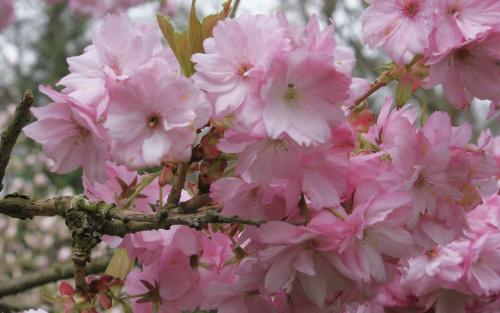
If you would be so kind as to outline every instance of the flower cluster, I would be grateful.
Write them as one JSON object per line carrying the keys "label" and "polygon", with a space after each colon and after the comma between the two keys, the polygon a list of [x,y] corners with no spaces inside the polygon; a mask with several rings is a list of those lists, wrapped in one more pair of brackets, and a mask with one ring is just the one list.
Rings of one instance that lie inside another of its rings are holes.
{"label": "flower cluster", "polygon": [[480,99],[492,101],[491,109],[495,109],[500,97],[498,82],[500,78],[500,68],[497,63],[500,58],[500,2],[491,0],[374,0],[362,16],[364,41],[371,47],[383,45],[386,53],[397,63],[409,63],[415,55],[424,55],[430,68],[430,76],[426,82],[427,88],[442,84],[448,100],[457,108],[467,108],[474,97]]}
{"label": "flower cluster", "polygon": [[83,55],[68,59],[71,73],[58,82],[64,87],[61,94],[45,86],[39,89],[55,101],[49,105],[32,111],[39,121],[25,128],[25,135],[43,144],[44,152],[55,161],[54,172],[63,173],[82,167],[86,176],[92,181],[103,182],[106,174],[105,165],[107,159],[135,168],[159,165],[161,160],[167,156],[177,160],[190,159],[191,146],[196,140],[196,130],[208,122],[211,110],[202,93],[192,82],[181,76],[171,51],[162,47],[156,31],[148,25],[132,25],[124,15],[109,15],[103,21],[93,40],[93,44],[87,47]]}
{"label": "flower cluster", "polygon": [[[122,247],[141,265],[128,274],[125,286],[136,312],[177,312],[217,309],[219,313],[240,312],[321,312],[358,313],[434,309],[434,313],[463,312],[495,312],[500,302],[500,199],[497,179],[500,175],[500,140],[487,131],[482,133],[476,144],[471,143],[472,126],[465,124],[454,127],[448,114],[436,111],[424,121],[413,108],[392,109],[392,98],[387,98],[377,119],[371,112],[351,105],[371,87],[363,79],[351,77],[355,61],[353,53],[335,42],[331,25],[322,30],[315,16],[306,27],[291,27],[284,15],[245,15],[220,21],[192,59],[196,72],[189,79],[182,75],[171,50],[162,47],[156,33],[149,26],[132,24],[122,15],[107,16],[83,55],[68,59],[71,73],[60,81],[62,92],[41,88],[54,102],[33,112],[39,120],[25,128],[26,134],[43,145],[45,153],[55,160],[55,171],[63,173],[82,166],[86,197],[116,205],[120,209],[153,214],[155,209],[166,210],[173,175],[184,175],[175,164],[191,165],[181,202],[209,194],[211,204],[219,204],[223,215],[266,221],[262,226],[212,225],[198,229],[180,226],[104,239],[113,247]],[[404,61],[408,54],[426,53],[432,45],[427,39],[441,36],[433,32],[437,3],[422,1],[374,1],[363,18],[373,44],[384,41],[390,55]],[[491,54],[499,53],[490,46],[498,41],[488,18],[476,20],[480,27],[469,44]],[[426,61],[445,78],[446,72],[433,55]],[[447,42],[454,48],[468,40],[471,32]],[[483,77],[497,83],[500,79],[489,75],[491,68],[479,67]],[[486,11],[499,12],[490,0]],[[406,46],[402,41],[409,37],[416,41]],[[483,86],[470,86],[478,94]],[[415,36],[407,36],[409,26]],[[388,18],[397,22],[383,24]]]}

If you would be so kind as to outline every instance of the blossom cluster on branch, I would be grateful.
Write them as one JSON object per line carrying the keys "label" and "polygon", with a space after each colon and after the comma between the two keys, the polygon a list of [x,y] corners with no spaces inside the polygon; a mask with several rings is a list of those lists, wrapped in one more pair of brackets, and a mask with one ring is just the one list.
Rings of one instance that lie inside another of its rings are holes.
{"label": "blossom cluster on branch", "polygon": [[[260,227],[235,223],[173,227],[102,238],[112,246],[124,248],[141,266],[130,272],[123,283],[136,312],[176,312],[216,309],[219,313],[304,312],[378,313],[383,312],[497,312],[500,302],[500,197],[498,193],[500,170],[500,138],[485,130],[474,144],[471,140],[473,131],[471,124],[452,125],[449,114],[440,111],[419,119],[419,112],[404,103],[416,89],[442,83],[451,102],[459,108],[467,107],[473,97],[499,102],[500,73],[500,6],[494,1],[374,0],[363,16],[365,41],[372,46],[380,44],[394,61],[374,84],[351,75],[356,62],[353,52],[335,43],[332,24],[322,30],[316,16],[304,27],[290,26],[285,15],[243,15],[227,19],[229,4],[219,13],[199,22],[193,6],[187,32],[178,33],[166,17],[158,16],[160,27],[171,48],[163,47],[154,27],[130,22],[124,15],[106,15],[83,54],[69,59],[70,74],[60,80],[60,93],[45,85],[40,88],[54,102],[32,110],[38,120],[24,129],[25,134],[41,144],[45,153],[55,161],[54,172],[65,173],[81,167],[86,198],[113,205],[115,214],[129,210],[154,215],[195,214],[208,205],[217,205],[222,215],[267,221]],[[392,81],[398,81],[395,109],[392,98],[387,97],[377,118],[364,105],[367,97]],[[64,293],[67,312],[73,308],[73,293]],[[110,304],[106,294],[101,306],[107,308]]]}

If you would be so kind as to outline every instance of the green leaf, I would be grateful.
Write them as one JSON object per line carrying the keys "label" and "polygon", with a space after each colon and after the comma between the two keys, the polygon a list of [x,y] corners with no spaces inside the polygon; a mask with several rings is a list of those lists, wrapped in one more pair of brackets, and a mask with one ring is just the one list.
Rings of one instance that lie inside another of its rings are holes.
{"label": "green leaf", "polygon": [[202,34],[203,26],[197,16],[196,11],[196,0],[192,0],[189,22],[189,38],[191,51],[191,55],[195,53],[200,53],[204,52],[203,45],[204,38]]}
{"label": "green leaf", "polygon": [[175,52],[176,48],[176,33],[174,27],[171,22],[169,17],[159,13],[157,13],[157,20],[159,27],[172,50]]}
{"label": "green leaf", "polygon": [[129,258],[126,250],[122,248],[117,249],[109,263],[105,272],[106,275],[109,275],[122,280],[125,280],[132,266],[132,260]]}
{"label": "green leaf", "polygon": [[196,0],[192,0],[189,21],[189,26],[187,31],[177,32],[169,17],[158,13],[157,18],[158,24],[163,34],[175,55],[178,61],[183,74],[187,77],[191,76],[195,72],[194,65],[191,60],[191,56],[196,53],[204,53],[203,43],[205,39],[212,36],[212,31],[217,22],[227,17],[230,12],[231,0],[226,1],[223,5],[223,10],[216,14],[208,16],[201,22],[196,13]]}
{"label": "green leaf", "polygon": [[408,74],[399,81],[396,89],[396,104],[398,109],[402,107],[408,102],[411,97],[413,90],[413,85],[414,81],[411,75],[412,74]]}
{"label": "green leaf", "polygon": [[218,13],[210,15],[204,18],[203,23],[203,33],[202,35],[204,39],[208,38],[213,36],[212,35],[213,29],[219,21],[225,19],[230,14],[232,1],[228,0],[229,1],[224,2],[222,11]]}

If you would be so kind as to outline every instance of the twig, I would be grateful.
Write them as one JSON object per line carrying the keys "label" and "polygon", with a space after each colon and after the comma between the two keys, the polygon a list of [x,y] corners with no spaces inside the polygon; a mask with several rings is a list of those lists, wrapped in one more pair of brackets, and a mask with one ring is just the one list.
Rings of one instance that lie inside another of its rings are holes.
{"label": "twig", "polygon": [[230,18],[234,18],[236,15],[238,8],[240,4],[241,0],[235,0],[233,6],[232,10],[230,14]]}
{"label": "twig", "polygon": [[3,188],[3,180],[6,168],[10,160],[12,150],[23,127],[29,123],[32,117],[30,109],[34,102],[34,98],[31,90],[26,90],[16,110],[14,116],[7,128],[1,135],[0,148],[0,192]]}
{"label": "twig", "polygon": [[[0,298],[18,293],[49,283],[71,278],[73,277],[73,264],[69,263],[61,265],[59,264],[40,272],[29,274],[17,280],[5,281],[0,283]],[[96,274],[104,271],[110,259],[109,257],[103,257],[93,261],[87,268],[87,274]]]}
{"label": "twig", "polygon": [[125,209],[129,209],[132,204],[143,190],[145,188],[151,184],[154,179],[160,175],[160,172],[156,173],[150,174],[149,175],[142,179],[142,181],[136,187],[134,191],[130,197],[128,198],[123,207]]}
{"label": "twig", "polygon": [[385,81],[385,75],[383,74],[372,83],[368,91],[363,95],[356,99],[355,103],[349,107],[353,108],[357,106],[367,99],[373,94],[380,89],[384,87],[389,83],[386,79]]}
{"label": "twig", "polygon": [[178,205],[181,197],[182,190],[184,189],[184,185],[186,180],[186,176],[189,168],[192,162],[186,162],[184,163],[179,163],[177,167],[176,174],[170,193],[167,199],[167,207],[176,206]]}

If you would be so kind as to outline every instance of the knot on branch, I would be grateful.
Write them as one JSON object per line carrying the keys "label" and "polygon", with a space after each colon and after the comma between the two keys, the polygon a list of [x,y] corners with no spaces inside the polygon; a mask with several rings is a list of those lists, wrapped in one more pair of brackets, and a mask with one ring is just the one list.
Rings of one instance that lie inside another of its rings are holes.
{"label": "knot on branch", "polygon": [[75,283],[77,291],[84,293],[88,291],[88,286],[85,279],[85,269],[86,263],[90,262],[91,251],[101,240],[102,232],[105,218],[99,210],[94,210],[88,204],[84,197],[74,197],[71,201],[65,216],[66,223],[71,233],[73,241],[73,246],[72,259],[74,263],[75,277]]}

